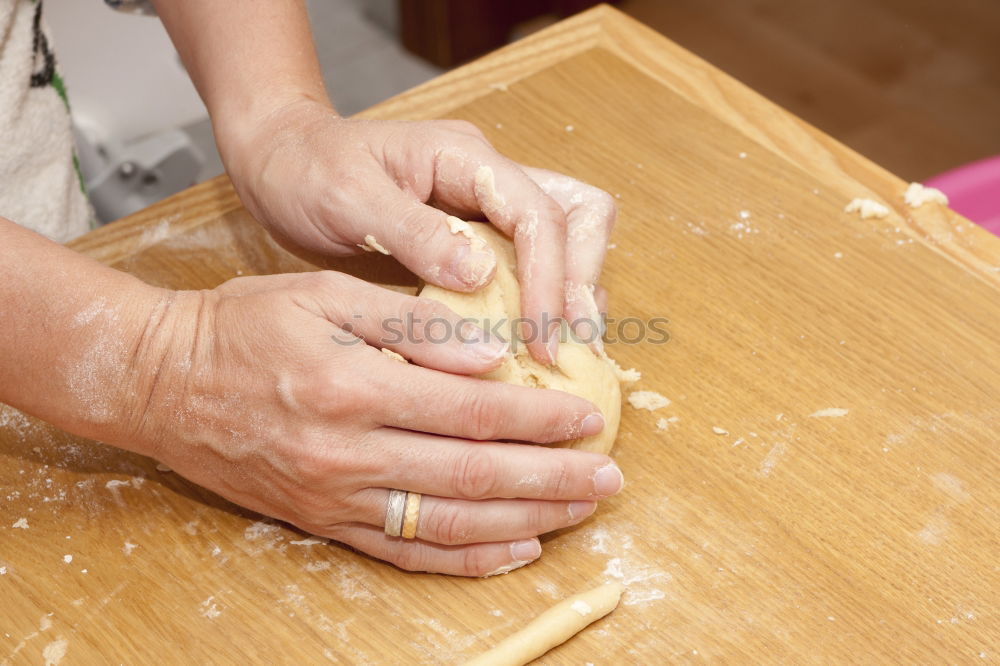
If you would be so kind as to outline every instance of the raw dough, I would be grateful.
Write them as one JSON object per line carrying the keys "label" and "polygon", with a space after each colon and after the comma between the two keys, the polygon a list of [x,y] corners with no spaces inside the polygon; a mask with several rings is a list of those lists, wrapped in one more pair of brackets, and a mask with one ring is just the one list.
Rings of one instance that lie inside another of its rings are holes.
{"label": "raw dough", "polygon": [[[517,344],[515,355],[508,355],[501,367],[481,377],[519,385],[560,390],[585,398],[595,404],[604,415],[605,427],[598,435],[563,442],[559,445],[608,454],[614,443],[620,422],[621,396],[617,375],[611,361],[598,357],[584,344],[569,339],[559,345],[557,366],[551,369],[532,360],[524,344]],[[492,248],[498,261],[494,280],[474,293],[458,293],[432,285],[426,285],[419,294],[443,303],[461,316],[476,320],[485,328],[498,331],[507,340],[511,340],[511,324],[520,318],[520,287],[516,277],[516,261],[512,243],[489,225],[476,223],[476,234]]]}
{"label": "raw dough", "polygon": [[883,218],[888,216],[890,212],[889,208],[880,202],[871,199],[863,198],[856,198],[847,204],[844,210],[846,213],[859,212],[861,219],[878,218]]}
{"label": "raw dough", "polygon": [[358,244],[359,247],[367,252],[378,252],[387,255],[391,255],[390,251],[380,244],[374,236],[370,234],[365,236],[365,244]]}
{"label": "raw dough", "polygon": [[913,208],[917,208],[928,202],[935,202],[947,206],[949,202],[947,195],[939,189],[931,187],[926,187],[920,183],[915,182],[911,182],[904,194],[904,202]]}
{"label": "raw dough", "polygon": [[573,596],[557,604],[540,615],[525,627],[502,641],[492,649],[467,662],[465,666],[521,666],[541,656],[546,652],[566,641],[590,624],[606,615],[616,608],[624,589],[622,583],[612,582]]}
{"label": "raw dough", "polygon": [[651,411],[667,406],[672,402],[669,399],[659,393],[652,391],[634,391],[628,395],[628,401],[631,406],[636,409],[645,409]]}

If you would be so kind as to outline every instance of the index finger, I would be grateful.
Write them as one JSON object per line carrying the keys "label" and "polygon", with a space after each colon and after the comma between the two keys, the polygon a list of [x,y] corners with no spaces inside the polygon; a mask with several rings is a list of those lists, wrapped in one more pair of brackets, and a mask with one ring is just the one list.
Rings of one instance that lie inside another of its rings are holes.
{"label": "index finger", "polygon": [[376,423],[403,429],[477,440],[513,440],[541,443],[553,443],[596,434],[604,428],[604,419],[598,408],[590,401],[562,391],[518,386],[502,382],[455,375],[417,366],[400,364],[388,359],[375,358],[372,362],[381,364],[375,380],[367,386],[373,393],[368,402],[372,407],[371,416]]}
{"label": "index finger", "polygon": [[557,360],[560,320],[563,315],[567,221],[562,207],[542,190],[516,163],[502,156],[483,140],[472,139],[460,150],[443,151],[438,157],[437,172],[440,183],[435,189],[435,198],[457,212],[481,211],[491,223],[514,241],[519,281],[522,285],[521,300],[521,315],[534,324],[534,332],[526,336],[526,345],[533,358],[544,364],[554,364]]}

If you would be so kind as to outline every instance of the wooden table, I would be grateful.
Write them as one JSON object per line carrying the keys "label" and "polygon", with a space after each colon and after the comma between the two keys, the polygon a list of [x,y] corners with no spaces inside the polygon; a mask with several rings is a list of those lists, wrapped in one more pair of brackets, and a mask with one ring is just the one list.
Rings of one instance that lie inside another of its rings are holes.
{"label": "wooden table", "polygon": [[[510,575],[480,580],[409,574],[248,513],[139,457],[68,436],[9,409],[0,410],[0,568],[0,658],[33,664],[65,649],[65,663],[318,663],[455,663],[492,644],[558,599],[614,576],[630,585],[622,607],[543,659],[544,664],[649,664],[675,661],[993,663],[1000,659],[998,503],[1000,396],[1000,241],[935,204],[914,211],[901,203],[904,183],[617,11],[599,7],[372,109],[367,118],[459,117],[478,123],[500,150],[519,160],[571,173],[619,196],[621,212],[603,282],[613,296],[613,317],[669,317],[669,344],[611,345],[612,355],[645,373],[637,388],[659,391],[674,402],[655,413],[626,408],[615,453],[629,484],[584,525],[547,536],[542,560]],[[219,178],[78,240],[74,248],[160,285],[208,288],[234,275],[308,269],[275,247],[241,208],[227,181]],[[391,261],[366,257],[337,265],[398,288],[411,288],[415,280]],[[893,209],[888,218],[862,221],[842,208],[857,195],[878,198]]]}

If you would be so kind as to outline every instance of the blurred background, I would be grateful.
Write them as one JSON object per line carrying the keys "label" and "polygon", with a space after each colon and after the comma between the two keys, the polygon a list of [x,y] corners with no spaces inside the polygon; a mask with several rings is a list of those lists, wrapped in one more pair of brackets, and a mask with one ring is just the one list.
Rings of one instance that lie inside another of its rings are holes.
{"label": "blurred background", "polygon": [[[993,0],[621,0],[613,4],[884,167],[909,180],[923,180],[953,168],[1000,153],[1000,2]],[[207,116],[157,18],[111,12],[100,0],[49,0],[45,10],[68,89],[88,185],[99,214],[107,222],[185,187],[222,172]],[[308,0],[309,9],[326,85],[342,114],[352,114],[478,56],[596,3],[576,0]]]}

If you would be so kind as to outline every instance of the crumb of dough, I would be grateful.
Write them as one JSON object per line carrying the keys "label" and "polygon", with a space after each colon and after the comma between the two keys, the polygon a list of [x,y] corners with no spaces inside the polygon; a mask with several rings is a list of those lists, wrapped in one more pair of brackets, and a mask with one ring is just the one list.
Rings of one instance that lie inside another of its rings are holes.
{"label": "crumb of dough", "polygon": [[392,350],[387,348],[381,348],[381,352],[391,359],[404,363],[409,363],[403,356]]}
{"label": "crumb of dough", "polygon": [[454,216],[448,215],[446,218],[446,222],[448,223],[449,229],[452,234],[461,234],[466,235],[471,229],[470,225],[466,221]]}
{"label": "crumb of dough", "polygon": [[611,366],[619,382],[628,383],[638,382],[641,378],[641,372],[634,368],[624,369],[602,349],[600,354]]}
{"label": "crumb of dough", "polygon": [[22,517],[13,523],[12,528],[27,529],[29,528],[28,519]]}
{"label": "crumb of dough", "polygon": [[883,218],[888,216],[890,212],[889,208],[883,204],[874,200],[865,198],[855,198],[844,208],[844,212],[850,213],[859,212],[861,219],[878,218]]}
{"label": "crumb of dough", "polygon": [[483,208],[484,213],[496,212],[506,206],[506,199],[496,190],[495,175],[493,171],[490,167],[484,165],[478,167],[474,175],[474,192],[477,200]]}
{"label": "crumb of dough", "polygon": [[656,425],[657,429],[664,431],[668,430],[670,425],[677,422],[679,420],[677,416],[672,416],[668,418],[658,418]]}
{"label": "crumb of dough", "polygon": [[947,206],[949,202],[947,195],[940,190],[932,187],[926,187],[920,183],[916,182],[911,182],[903,195],[904,202],[912,208],[917,208],[926,203],[932,202]]}
{"label": "crumb of dough", "polygon": [[829,417],[841,417],[848,414],[849,410],[844,408],[825,408],[810,414],[810,417],[818,418]]}
{"label": "crumb of dough", "polygon": [[565,131],[569,133],[573,132],[574,130],[574,126],[572,125],[566,125],[565,127]]}
{"label": "crumb of dough", "polygon": [[667,406],[672,403],[669,399],[654,391],[636,391],[629,394],[628,401],[631,406],[636,409],[644,409],[651,411]]}
{"label": "crumb of dough", "polygon": [[172,472],[172,468],[162,463],[158,462],[154,465],[156,470],[164,473]]}
{"label": "crumb of dough", "polygon": [[446,217],[446,221],[452,234],[461,234],[470,240],[473,248],[480,251],[486,249],[486,242],[477,234],[469,223],[459,218],[450,215]]}
{"label": "crumb of dough", "polygon": [[715,434],[720,435],[727,435],[729,434],[728,430],[718,426],[713,426],[712,429]]}
{"label": "crumb of dough", "polygon": [[364,237],[364,244],[358,244],[358,247],[368,252],[374,252],[376,251],[385,255],[390,255],[390,251],[380,244],[373,235],[369,234]]}

